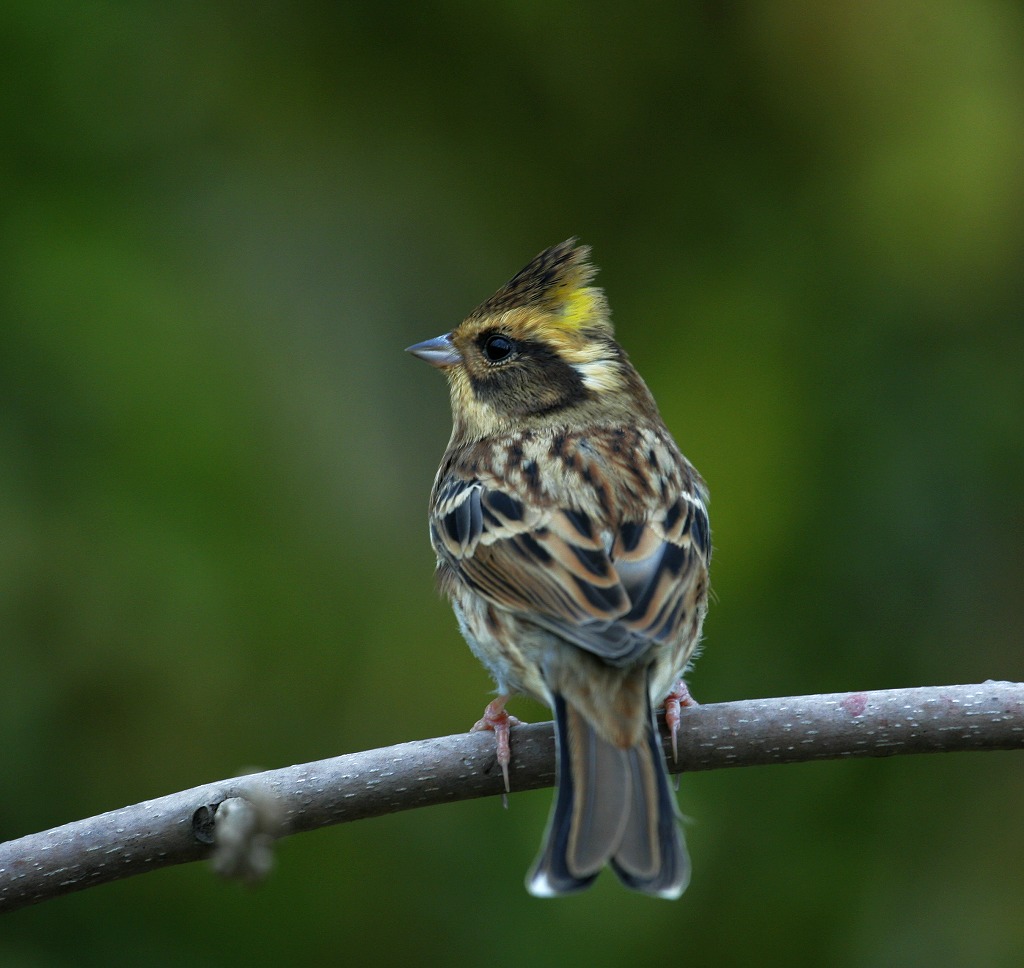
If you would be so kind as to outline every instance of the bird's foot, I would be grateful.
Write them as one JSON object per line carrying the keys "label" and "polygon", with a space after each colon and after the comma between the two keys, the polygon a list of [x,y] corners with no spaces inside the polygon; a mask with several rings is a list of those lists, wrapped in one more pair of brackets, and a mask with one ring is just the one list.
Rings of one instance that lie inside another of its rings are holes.
{"label": "bird's foot", "polygon": [[503,776],[506,794],[510,789],[508,768],[511,759],[510,742],[510,727],[522,724],[520,720],[506,712],[505,706],[509,699],[509,695],[501,695],[488,704],[481,719],[474,724],[471,731],[492,731],[495,735],[497,761]]}
{"label": "bird's foot", "polygon": [[673,754],[673,760],[678,762],[678,744],[677,740],[680,721],[681,709],[700,705],[691,695],[684,681],[680,679],[665,698],[663,703],[665,711],[666,723],[670,731]]}

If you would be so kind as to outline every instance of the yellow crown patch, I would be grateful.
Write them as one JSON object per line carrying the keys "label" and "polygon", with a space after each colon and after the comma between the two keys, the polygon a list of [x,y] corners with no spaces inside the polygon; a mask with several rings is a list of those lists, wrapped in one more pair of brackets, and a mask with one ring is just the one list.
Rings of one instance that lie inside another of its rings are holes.
{"label": "yellow crown patch", "polygon": [[587,285],[596,274],[596,269],[588,262],[590,251],[589,246],[578,246],[575,237],[540,253],[496,293],[475,310],[470,319],[506,314],[513,310],[528,310],[535,329],[570,330],[585,328],[599,328],[611,332],[607,305],[602,289]]}

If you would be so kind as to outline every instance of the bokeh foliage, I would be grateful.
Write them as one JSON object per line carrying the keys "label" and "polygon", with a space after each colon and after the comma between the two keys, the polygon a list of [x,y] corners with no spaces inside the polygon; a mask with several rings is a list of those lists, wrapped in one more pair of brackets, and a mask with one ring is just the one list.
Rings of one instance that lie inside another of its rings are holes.
{"label": "bokeh foliage", "polygon": [[[712,486],[716,597],[692,687],[701,700],[1021,677],[1024,618],[1024,10],[1007,0],[864,0],[858,3],[381,3],[10,0],[0,6],[0,179],[0,741],[4,747],[0,838],[12,837],[257,766],[270,767],[467,728],[491,688],[432,589],[424,503],[449,427],[443,381],[401,348],[444,331],[543,247],[574,234],[592,245],[623,341],[657,396],[668,424]],[[201,865],[160,872],[9,915],[0,927],[2,965],[441,964],[959,965],[1019,966],[1024,950],[1024,786],[1019,755],[981,754],[720,772],[683,777],[681,793],[696,875],[675,905],[629,895],[606,875],[586,897],[537,902],[521,888],[548,812],[548,792],[428,810],[302,836],[281,845],[274,877],[255,893],[220,883]]]}

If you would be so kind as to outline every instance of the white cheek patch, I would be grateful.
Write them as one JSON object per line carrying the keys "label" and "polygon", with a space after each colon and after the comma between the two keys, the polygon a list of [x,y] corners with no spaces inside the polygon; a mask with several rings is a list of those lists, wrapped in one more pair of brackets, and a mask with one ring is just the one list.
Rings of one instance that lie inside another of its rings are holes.
{"label": "white cheek patch", "polygon": [[596,360],[591,362],[585,362],[573,364],[585,387],[591,391],[600,392],[606,392],[621,389],[623,384],[617,368],[607,360]]}

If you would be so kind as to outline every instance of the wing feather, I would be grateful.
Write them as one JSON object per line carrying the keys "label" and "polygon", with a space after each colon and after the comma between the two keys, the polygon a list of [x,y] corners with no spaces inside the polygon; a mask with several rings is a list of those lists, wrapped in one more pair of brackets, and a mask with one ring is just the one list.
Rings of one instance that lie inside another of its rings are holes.
{"label": "wing feather", "polygon": [[522,614],[570,642],[614,664],[629,663],[653,644],[674,641],[696,603],[697,574],[706,568],[710,551],[707,513],[701,495],[680,488],[610,530],[580,508],[538,505],[493,476],[462,477],[451,467],[438,483],[431,532],[437,554],[463,581],[495,605]]}

